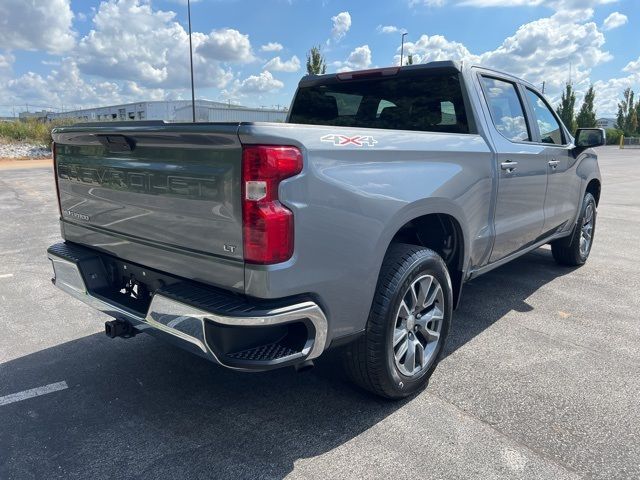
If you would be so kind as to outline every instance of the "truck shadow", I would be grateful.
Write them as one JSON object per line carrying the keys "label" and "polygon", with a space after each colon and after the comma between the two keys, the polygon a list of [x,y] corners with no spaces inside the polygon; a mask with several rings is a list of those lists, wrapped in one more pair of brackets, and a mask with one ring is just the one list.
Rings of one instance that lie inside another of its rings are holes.
{"label": "truck shadow", "polygon": [[525,300],[541,287],[562,276],[572,272],[576,269],[557,265],[552,256],[550,247],[544,246],[507,264],[468,282],[463,288],[460,306],[454,313],[452,329],[448,338],[444,356],[450,355],[511,311],[526,312],[534,310]]}
{"label": "truck shadow", "polygon": [[[282,478],[291,472],[296,462],[327,453],[369,429],[403,406],[406,402],[386,402],[351,387],[340,372],[337,355],[327,355],[311,373],[295,374],[291,369],[260,374],[241,374],[218,368],[203,360],[144,335],[128,340],[110,340],[101,334],[95,334],[4,363],[0,367],[0,391],[2,395],[62,380],[67,382],[70,389],[0,407],[0,478],[181,478]],[[547,251],[540,250],[466,285],[461,309],[457,311],[446,354],[452,353],[512,310],[527,311],[526,298],[540,287],[571,270],[557,267]]]}

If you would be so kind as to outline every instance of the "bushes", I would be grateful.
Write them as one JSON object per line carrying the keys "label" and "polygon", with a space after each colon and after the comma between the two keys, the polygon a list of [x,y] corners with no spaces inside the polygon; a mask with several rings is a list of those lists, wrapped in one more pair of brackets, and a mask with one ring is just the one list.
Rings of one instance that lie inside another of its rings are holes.
{"label": "bushes", "polygon": [[30,120],[25,122],[20,121],[4,122],[0,122],[0,141],[26,141],[48,146],[51,141],[51,130],[56,127],[70,124],[74,122],[67,120],[58,120],[51,122],[44,123],[34,120]]}
{"label": "bushes", "polygon": [[606,129],[606,135],[607,145],[617,145],[620,143],[620,139],[623,134],[624,133],[620,130],[616,129]]}

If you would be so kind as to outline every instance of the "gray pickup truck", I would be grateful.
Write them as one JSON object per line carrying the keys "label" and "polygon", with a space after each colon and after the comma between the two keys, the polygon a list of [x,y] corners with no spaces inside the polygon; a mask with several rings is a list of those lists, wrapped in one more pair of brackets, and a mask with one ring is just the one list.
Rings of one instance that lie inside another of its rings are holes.
{"label": "gray pickup truck", "polygon": [[402,398],[423,388],[438,362],[464,282],[550,242],[554,258],[563,265],[582,265],[592,246],[601,181],[594,147],[605,143],[602,129],[580,129],[574,139],[535,86],[498,71],[447,62],[305,77],[301,79],[286,123],[206,123],[120,122],[78,125],[54,130],[54,164],[63,242],[48,248],[57,287],[114,318],[104,326],[108,336],[130,337],[141,331],[156,334],[223,366],[245,372],[288,366],[307,368],[328,348],[342,347],[346,371],[360,386],[387,398]]}

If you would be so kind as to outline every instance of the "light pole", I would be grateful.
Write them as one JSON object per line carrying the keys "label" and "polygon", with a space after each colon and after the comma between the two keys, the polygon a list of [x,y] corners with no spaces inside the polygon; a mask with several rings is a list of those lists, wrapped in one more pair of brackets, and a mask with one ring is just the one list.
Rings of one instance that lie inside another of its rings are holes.
{"label": "light pole", "polygon": [[405,36],[409,33],[408,32],[404,32],[403,34],[402,32],[401,43],[401,53],[400,66],[404,65],[403,64],[403,58],[404,40]]}
{"label": "light pole", "polygon": [[196,122],[195,101],[194,81],[193,66],[192,38],[191,18],[190,11],[190,0],[187,0],[188,10],[188,23],[189,35],[190,61],[191,83],[192,105],[192,119],[194,124]]}

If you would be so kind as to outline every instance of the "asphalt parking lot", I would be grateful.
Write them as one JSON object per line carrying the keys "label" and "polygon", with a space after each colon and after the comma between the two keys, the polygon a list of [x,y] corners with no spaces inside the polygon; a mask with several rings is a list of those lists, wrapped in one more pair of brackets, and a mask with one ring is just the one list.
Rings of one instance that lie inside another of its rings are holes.
{"label": "asphalt parking lot", "polygon": [[467,284],[445,355],[426,391],[406,401],[391,404],[355,389],[340,375],[335,356],[323,357],[314,370],[299,375],[291,369],[263,374],[241,374],[227,371],[148,336],[111,340],[102,333],[105,317],[53,288],[45,249],[60,239],[51,168],[0,169],[0,479],[205,478],[602,478],[640,478],[640,239],[640,151],[599,148],[604,183],[593,250],[588,264],[579,269],[558,267],[545,247]]}

